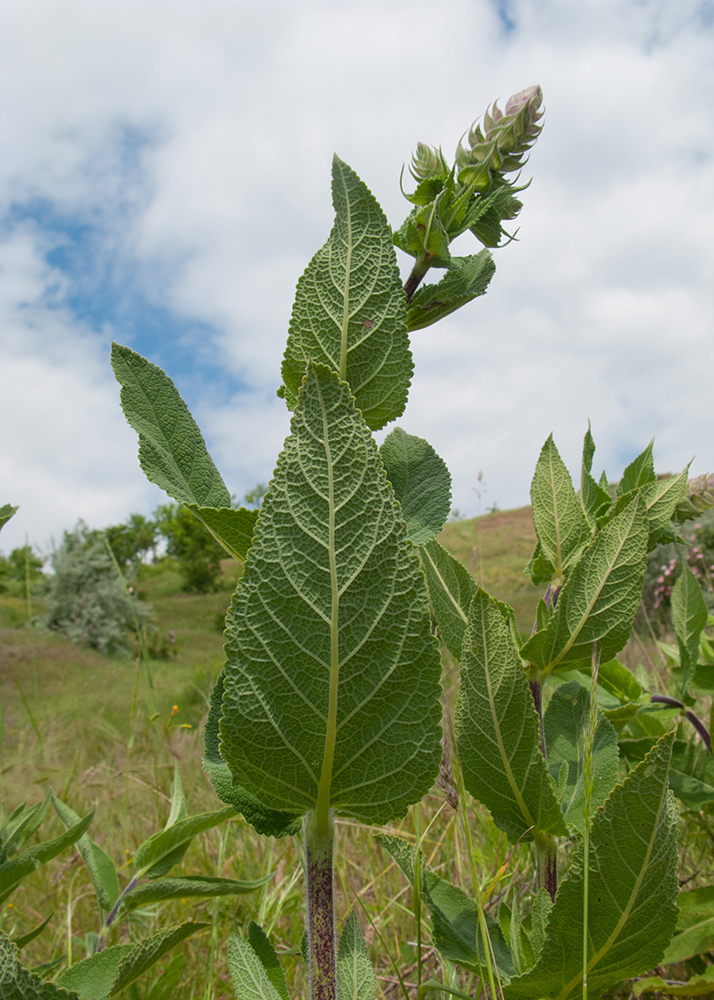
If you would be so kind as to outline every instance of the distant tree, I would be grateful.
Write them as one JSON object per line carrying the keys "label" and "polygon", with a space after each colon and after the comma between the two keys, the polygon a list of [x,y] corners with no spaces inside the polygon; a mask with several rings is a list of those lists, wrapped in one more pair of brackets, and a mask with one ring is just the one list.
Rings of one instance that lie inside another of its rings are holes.
{"label": "distant tree", "polygon": [[226,558],[226,553],[204,526],[189,510],[178,504],[169,504],[158,507],[154,514],[159,533],[167,540],[167,555],[174,557],[178,562],[184,592],[207,593],[219,589],[221,578],[221,560]]}
{"label": "distant tree", "polygon": [[65,532],[62,543],[52,555],[51,561],[54,571],[44,613],[39,620],[41,625],[64,633],[73,641],[109,654],[119,654],[127,651],[129,634],[134,631],[137,624],[144,624],[150,616],[149,610],[132,595],[126,592],[106,545],[104,533],[89,529],[81,520],[73,532]]}
{"label": "distant tree", "polygon": [[149,553],[155,551],[157,542],[158,527],[156,523],[140,514],[132,513],[125,523],[107,527],[104,533],[118,563],[123,570],[132,565],[137,565],[142,562]]}
{"label": "distant tree", "polygon": [[31,546],[27,545],[14,549],[8,558],[0,554],[0,592],[5,592],[9,581],[17,582],[22,585],[21,590],[23,598],[28,597],[28,584],[30,594],[44,588],[46,580],[42,570],[45,560],[32,550]]}
{"label": "distant tree", "polygon": [[243,503],[247,506],[255,508],[261,506],[264,497],[268,491],[268,485],[259,482],[254,488],[246,492],[244,496]]}

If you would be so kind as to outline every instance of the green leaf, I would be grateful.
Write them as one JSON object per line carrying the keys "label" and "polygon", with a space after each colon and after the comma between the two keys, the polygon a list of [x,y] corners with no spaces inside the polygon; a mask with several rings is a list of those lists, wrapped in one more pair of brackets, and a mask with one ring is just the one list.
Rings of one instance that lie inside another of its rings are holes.
{"label": "green leaf", "polygon": [[251,545],[256,522],[259,514],[259,510],[250,510],[242,507],[237,509],[228,507],[215,508],[190,504],[185,504],[204,525],[213,536],[231,556],[243,562]]}
{"label": "green leaf", "polygon": [[0,997],[4,1000],[79,1000],[78,994],[51,983],[43,982],[37,974],[26,969],[20,964],[17,946],[0,930]]}
{"label": "green leaf", "polygon": [[185,797],[179,771],[178,764],[174,764],[174,776],[172,784],[170,810],[164,829],[168,829],[173,826],[178,822],[186,818],[187,813]]}
{"label": "green leaf", "polygon": [[708,803],[714,802],[714,757],[699,743],[694,746],[688,745],[682,741],[677,741],[670,770],[670,786],[677,797],[687,808],[699,811]]}
{"label": "green leaf", "polygon": [[38,937],[47,926],[53,915],[51,913],[47,918],[31,931],[23,935],[17,937],[13,939],[13,942],[19,950]]}
{"label": "green leaf", "polygon": [[[565,767],[566,778],[561,803],[566,822],[580,834],[584,834],[586,825],[584,811],[585,800],[584,779],[585,748],[590,712],[590,693],[575,680],[559,687],[553,692],[544,715],[543,726],[547,752],[548,769],[557,784],[561,767]],[[613,726],[603,715],[599,715],[593,740],[592,767],[593,786],[589,810],[590,817],[603,804],[618,780],[618,749],[617,734]]]}
{"label": "green leaf", "polygon": [[[85,832],[77,842],[77,848],[86,866],[93,884],[100,908],[106,912],[110,912],[119,896],[120,888],[118,878],[114,864],[109,856]],[[52,803],[63,825],[68,829],[80,822],[80,817],[68,806],[50,792]]]}
{"label": "green leaf", "polygon": [[243,881],[214,877],[192,876],[159,879],[136,887],[122,897],[122,905],[125,910],[132,910],[140,906],[177,898],[214,897],[244,894],[256,890],[272,879],[271,873],[255,881]]}
{"label": "green leaf", "polygon": [[339,1000],[374,1000],[377,993],[377,979],[368,955],[367,949],[356,914],[353,909],[345,923],[340,940],[337,957],[337,991]]}
{"label": "green leaf", "polygon": [[531,910],[531,942],[535,960],[539,958],[546,937],[548,920],[553,906],[553,901],[545,888],[539,890],[534,899]]}
{"label": "green leaf", "polygon": [[9,504],[0,505],[0,530],[15,513],[19,509],[18,506],[13,506]]}
{"label": "green leaf", "polygon": [[6,823],[0,830],[0,867],[14,853],[18,850],[21,846],[40,826],[45,814],[49,800],[48,796],[44,800],[27,809],[25,804],[18,806],[9,817]]}
{"label": "green leaf", "polygon": [[423,577],[373,440],[345,386],[327,366],[310,363],[287,440],[262,509],[250,555],[227,617],[223,714],[220,726],[220,753],[240,783],[267,807],[303,814],[320,803],[352,817],[379,824],[401,815],[430,789],[441,760],[438,643],[430,633],[430,617]]}
{"label": "green leaf", "polygon": [[535,586],[550,582],[555,572],[553,564],[544,556],[542,547],[540,542],[537,542],[532,556],[524,570],[524,575],[529,578]]}
{"label": "green leaf", "polygon": [[606,691],[622,704],[637,700],[642,694],[643,689],[633,674],[623,665],[616,660],[610,660],[599,665],[597,681],[598,686]]}
{"label": "green leaf", "polygon": [[400,504],[409,540],[415,545],[423,544],[433,539],[442,529],[449,515],[451,496],[451,478],[446,465],[428,442],[421,438],[408,434],[400,428],[395,428],[386,438],[379,450],[389,480]]}
{"label": "green leaf", "polygon": [[665,479],[648,482],[637,488],[620,495],[607,516],[606,520],[620,513],[637,494],[641,495],[649,525],[649,533],[648,551],[671,539],[670,526],[678,504],[688,489],[688,468],[678,475]]}
{"label": "green leaf", "polygon": [[392,234],[393,243],[404,252],[416,258],[428,257],[432,267],[448,267],[451,257],[449,250],[450,239],[439,214],[439,197],[426,206],[416,206],[399,229]]}
{"label": "green leaf", "polygon": [[[449,961],[457,962],[471,972],[478,973],[485,958],[485,951],[479,926],[477,903],[457,887],[439,877],[421,862],[422,899],[431,913],[435,947]],[[402,839],[391,835],[380,834],[375,839],[394,859],[411,884],[415,885],[416,848]],[[486,921],[491,948],[501,977],[506,980],[515,972],[511,954],[500,926],[487,914]]]}
{"label": "green leaf", "polygon": [[119,944],[108,948],[74,964],[59,975],[58,984],[65,988],[74,990],[82,1000],[105,1000],[110,994],[115,981],[120,963],[132,950],[133,944]]}
{"label": "green leaf", "polygon": [[192,922],[188,921],[142,940],[132,946],[130,951],[120,962],[115,980],[109,996],[117,996],[152,966],[181,942],[211,925],[204,922]]}
{"label": "green leaf", "polygon": [[248,940],[250,945],[260,961],[274,987],[283,1000],[289,1000],[286,977],[279,960],[275,949],[262,928],[251,920],[248,927]]}
{"label": "green leaf", "polygon": [[[616,983],[650,970],[660,962],[673,932],[677,916],[677,809],[668,787],[667,776],[674,735],[665,735],[640,765],[612,793],[592,821],[589,852],[588,995],[596,998]],[[538,963],[526,974],[513,980],[504,991],[505,1000],[556,1000],[580,1000],[582,993],[583,891],[583,848],[581,843],[559,888],[547,925],[547,935]]]}
{"label": "green leaf", "polygon": [[472,598],[478,587],[466,568],[435,540],[419,548],[426,577],[430,599],[442,638],[452,656],[458,661],[460,660],[464,634],[468,621],[468,613]]}
{"label": "green leaf", "polygon": [[632,996],[638,997],[651,993],[655,993],[659,996],[674,997],[685,996],[707,996],[711,997],[714,992],[714,966],[709,966],[700,974],[695,974],[686,984],[679,981],[668,981],[659,976],[653,976],[638,980],[631,984],[632,990]]}
{"label": "green leaf", "polygon": [[332,190],[336,221],[326,244],[313,258],[298,283],[282,370],[285,399],[293,406],[309,359],[326,364],[348,383],[368,426],[374,431],[400,416],[405,407],[413,366],[406,326],[406,306],[389,225],[373,194],[347,165],[335,156],[332,171]]}
{"label": "green leaf", "polygon": [[541,752],[539,719],[520,658],[509,628],[496,603],[486,592],[479,588],[472,601],[461,659],[461,687],[456,711],[455,732],[465,785],[468,791],[489,809],[496,825],[507,833],[510,840],[532,839],[534,829],[556,835],[568,835],[556,794],[556,789]]}
{"label": "green leaf", "polygon": [[236,1000],[284,1000],[284,995],[277,990],[263,964],[251,945],[237,934],[231,934],[228,941],[228,947],[227,958]]}
{"label": "green leaf", "polygon": [[94,816],[93,811],[70,829],[55,839],[39,844],[27,849],[11,860],[0,865],[0,903],[4,902],[22,880],[40,866],[56,856],[68,847],[77,842],[88,828]]}
{"label": "green leaf", "polygon": [[139,877],[157,878],[165,874],[172,866],[180,861],[193,838],[203,832],[235,816],[235,810],[229,806],[217,811],[195,815],[179,821],[169,828],[161,831],[144,841],[136,850],[133,860],[134,867],[139,870]]}
{"label": "green leaf", "polygon": [[528,640],[521,650],[521,656],[536,664],[545,675],[554,669],[591,661],[595,643],[598,656],[605,661],[612,659],[627,642],[641,597],[644,579],[648,530],[640,498],[636,497],[621,514],[603,528],[575,566],[559,594],[554,615],[545,627]]}
{"label": "green leaf", "polygon": [[407,327],[410,332],[430,326],[479,296],[484,294],[495,271],[495,264],[489,250],[484,250],[479,253],[468,257],[452,257],[447,272],[438,283],[423,285],[416,291],[408,305],[407,314]]}
{"label": "green leaf", "polygon": [[656,481],[653,458],[653,452],[654,438],[644,451],[633,460],[626,468],[618,485],[616,494],[618,498],[631,491],[636,490],[648,483]]}
{"label": "green leaf", "polygon": [[253,795],[233,781],[233,777],[228,766],[220,755],[219,729],[222,712],[222,704],[224,685],[224,673],[222,670],[211,693],[209,711],[204,732],[204,751],[203,766],[208,774],[218,798],[225,803],[231,806],[247,820],[259,834],[280,838],[299,833],[302,819],[284,811],[268,809]]}
{"label": "green leaf", "polygon": [[579,557],[592,538],[592,531],[574,489],[568,472],[558,452],[551,435],[543,447],[536,468],[531,487],[531,495],[534,527],[544,555],[554,567],[556,576],[560,577]]}
{"label": "green leaf", "polygon": [[679,913],[674,937],[667,948],[661,962],[665,965],[682,962],[695,956],[714,950],[714,886],[710,885],[680,892],[678,897]]}
{"label": "green leaf", "polygon": [[700,637],[708,619],[708,610],[698,581],[692,572],[687,561],[682,559],[682,571],[674,585],[671,596],[671,606],[672,624],[677,638],[680,654],[680,664],[682,669],[681,692],[685,694],[690,673],[698,661],[700,645]]}

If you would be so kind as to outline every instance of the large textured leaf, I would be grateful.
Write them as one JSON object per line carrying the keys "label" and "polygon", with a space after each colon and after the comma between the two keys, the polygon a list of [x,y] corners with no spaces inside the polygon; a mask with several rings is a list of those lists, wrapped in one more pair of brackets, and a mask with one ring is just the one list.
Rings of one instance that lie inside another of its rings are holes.
{"label": "large textured leaf", "polygon": [[239,782],[268,808],[302,814],[315,807],[320,787],[320,802],[366,822],[384,822],[401,815],[430,789],[441,758],[438,645],[432,634],[423,577],[373,440],[346,387],[328,367],[310,363],[287,440],[262,509],[251,552],[227,618],[223,713],[220,726],[220,753]]}
{"label": "large textured leaf", "polygon": [[489,809],[496,824],[513,841],[522,837],[532,839],[533,829],[558,835],[568,834],[554,785],[541,751],[539,720],[521,661],[508,625],[496,602],[480,587],[472,601],[461,659],[461,687],[456,711],[455,732],[465,785],[468,791]]}
{"label": "large textured leaf", "polygon": [[117,996],[152,966],[181,942],[211,925],[204,922],[187,921],[179,925],[169,928],[136,943],[120,962],[110,996]]}
{"label": "large textured leaf", "polygon": [[332,169],[332,190],[336,221],[326,244],[317,252],[298,282],[288,341],[282,366],[283,394],[292,408],[309,359],[325,364],[347,381],[368,426],[375,430],[401,415],[405,407],[413,366],[406,326],[406,306],[389,225],[373,194],[347,165],[335,156]]}
{"label": "large textured leaf", "polygon": [[[588,937],[588,996],[597,997],[617,982],[650,970],[661,961],[677,921],[677,809],[667,779],[674,733],[664,736],[626,780],[615,788],[602,809],[593,818],[590,839]],[[568,873],[561,884],[548,920],[547,934],[539,960],[528,973],[512,981],[504,991],[505,1000],[580,1000],[582,993],[583,892],[583,845],[574,854]]]}
{"label": "large textured leaf", "polygon": [[477,254],[462,258],[452,257],[449,263],[449,268],[444,276],[438,283],[424,285],[415,292],[408,306],[407,325],[410,332],[427,327],[438,321],[484,293],[495,271],[495,264],[489,250],[484,250]]}
{"label": "large textured leaf", "polygon": [[617,494],[618,498],[631,491],[636,490],[648,483],[656,481],[653,457],[654,438],[649,444],[626,468],[620,481],[617,486]]}
{"label": "large textured leaf", "polygon": [[682,675],[681,690],[685,692],[691,671],[698,661],[701,634],[708,621],[708,610],[698,581],[692,572],[686,560],[682,560],[682,571],[672,590],[671,601],[672,622],[679,646]]}
{"label": "large textured leaf", "polygon": [[[86,832],[79,839],[76,845],[90,875],[100,907],[107,912],[111,911],[119,896],[120,888],[116,869],[111,859],[99,845],[92,841]],[[60,800],[51,792],[51,800],[64,826],[68,829],[80,822],[80,817],[68,806]]]}
{"label": "large textured leaf", "polygon": [[576,561],[593,536],[586,516],[575,491],[569,474],[558,452],[551,435],[544,445],[538,460],[531,487],[531,495],[534,526],[544,555],[554,567],[556,575],[560,577]]}
{"label": "large textured leaf", "polygon": [[301,826],[301,819],[281,810],[268,809],[253,795],[234,781],[230,770],[220,754],[220,745],[219,734],[224,684],[224,672],[221,672],[211,693],[209,711],[204,732],[204,751],[203,766],[208,774],[218,798],[243,815],[259,834],[272,836],[280,838],[298,833]]}
{"label": "large textured leaf", "polygon": [[103,1000],[109,996],[116,978],[120,963],[132,950],[132,944],[119,944],[108,948],[74,964],[63,972],[58,979],[58,984],[67,989],[74,989],[82,1000]]}
{"label": "large textured leaf", "polygon": [[468,616],[471,600],[477,589],[477,585],[466,568],[436,541],[432,541],[419,548],[427,581],[430,599],[442,638],[450,653],[456,660],[460,660],[464,635],[468,621]]}
{"label": "large textured leaf", "polygon": [[[565,821],[582,835],[585,831],[585,801],[584,780],[585,746],[590,709],[589,691],[575,680],[560,686],[553,692],[544,715],[543,726],[547,752],[547,766],[558,787]],[[603,804],[618,780],[618,749],[617,734],[613,726],[603,715],[599,715],[594,735],[591,760],[593,787],[590,800],[589,817]]]}
{"label": "large textured leaf", "polygon": [[674,516],[678,504],[688,491],[688,467],[679,474],[668,479],[649,481],[619,496],[612,509],[608,514],[608,518],[619,514],[638,493],[643,503],[649,526],[650,535],[647,549],[652,550],[659,542],[663,532],[667,529]]}
{"label": "large textured leaf", "polygon": [[231,934],[228,941],[227,958],[236,1000],[284,1000],[283,992],[277,989],[259,956],[250,944],[237,934]]}
{"label": "large textured leaf", "polygon": [[356,914],[353,910],[345,923],[340,939],[337,957],[337,989],[339,1000],[374,1000],[377,993],[377,979],[368,955],[366,946]]}
{"label": "large textured leaf", "polygon": [[23,967],[20,963],[17,946],[0,930],[0,997],[4,1000],[79,1000],[77,992],[63,988],[52,983],[43,982],[37,974]]}
{"label": "large textured leaf", "polygon": [[289,1000],[289,995],[285,973],[280,963],[276,950],[261,927],[251,920],[248,927],[248,941],[263,966],[271,982],[283,1000]]}
{"label": "large textured leaf", "polygon": [[537,665],[546,674],[555,669],[578,663],[590,663],[595,645],[598,656],[604,661],[612,659],[627,642],[641,597],[646,560],[648,529],[640,498],[636,497],[621,514],[603,528],[574,568],[559,595],[554,615],[545,627],[537,632],[522,648],[521,655]]}
{"label": "large textured leaf", "polygon": [[407,536],[413,544],[420,545],[430,541],[441,531],[449,515],[451,495],[451,478],[446,465],[428,442],[421,438],[408,434],[400,428],[395,428],[386,438],[379,450],[389,480],[399,501],[407,528]]}
{"label": "large textured leaf", "polygon": [[126,418],[139,435],[139,458],[142,469],[149,479],[191,510],[232,556],[243,560],[249,547],[257,515],[257,511],[231,508],[230,494],[208,452],[201,432],[171,379],[158,367],[127,347],[112,344],[112,363],[116,377],[122,386],[121,401]]}
{"label": "large textured leaf", "polygon": [[0,903],[4,902],[24,878],[40,866],[53,858],[77,841],[86,831],[91,823],[94,813],[93,811],[64,833],[50,841],[39,844],[27,849],[12,859],[0,865]]}

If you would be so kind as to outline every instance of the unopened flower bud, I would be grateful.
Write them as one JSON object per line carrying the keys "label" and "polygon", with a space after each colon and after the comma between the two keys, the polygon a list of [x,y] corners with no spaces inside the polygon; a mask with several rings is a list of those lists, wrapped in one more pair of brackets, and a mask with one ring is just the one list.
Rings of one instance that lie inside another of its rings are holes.
{"label": "unopened flower bud", "polygon": [[678,504],[675,511],[675,519],[680,523],[710,508],[714,507],[714,474],[704,474],[689,481],[689,495],[683,498]]}
{"label": "unopened flower bud", "polygon": [[460,169],[459,180],[462,184],[476,183],[476,187],[484,189],[488,186],[494,173],[505,173],[520,169],[523,164],[523,157],[533,144],[542,130],[542,124],[538,124],[544,113],[540,109],[543,98],[541,87],[537,85],[520,92],[508,99],[503,113],[496,103],[484,115],[483,127],[475,122],[468,134],[468,149],[460,142],[456,152],[456,162]]}
{"label": "unopened flower bud", "polygon": [[420,180],[432,177],[447,177],[449,170],[441,150],[418,141],[416,151],[413,155],[410,170],[415,179]]}

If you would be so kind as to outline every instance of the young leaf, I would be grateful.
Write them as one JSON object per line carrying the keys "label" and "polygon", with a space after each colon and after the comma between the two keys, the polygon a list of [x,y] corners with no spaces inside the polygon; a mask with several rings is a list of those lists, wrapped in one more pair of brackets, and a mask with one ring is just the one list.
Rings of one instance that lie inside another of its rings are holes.
{"label": "young leaf", "polygon": [[35,973],[23,967],[20,963],[17,946],[0,930],[0,996],[5,1000],[81,1000],[76,992],[65,989],[52,983],[45,982]]}
{"label": "young leaf", "polygon": [[243,894],[256,890],[269,881],[273,877],[273,872],[255,881],[242,881],[224,878],[195,876],[159,879],[136,887],[122,897],[122,907],[127,911],[156,902],[177,898],[214,897]]}
{"label": "young leaf", "polygon": [[[585,833],[584,800],[584,783],[585,741],[590,709],[590,693],[575,680],[560,686],[553,692],[544,715],[543,726],[547,751],[547,766],[554,779],[557,783],[560,769],[565,764],[566,772],[565,786],[561,801],[566,822],[581,835]],[[590,816],[605,801],[618,780],[618,749],[617,734],[613,726],[603,715],[599,715],[593,741],[592,758],[593,787],[590,804]]]}
{"label": "young leaf", "polygon": [[265,967],[251,945],[237,934],[231,934],[228,941],[228,949],[227,958],[236,1000],[284,1000],[283,994],[276,989]]}
{"label": "young leaf", "polygon": [[117,996],[146,971],[181,942],[211,925],[204,922],[192,922],[188,921],[174,927],[162,931],[131,946],[131,950],[122,958],[109,997]]}
{"label": "young leaf", "polygon": [[328,367],[310,362],[285,446],[261,512],[251,553],[227,617],[225,670],[220,752],[235,777],[268,808],[303,814],[319,805],[368,822],[384,822],[401,815],[430,788],[441,759],[438,644],[430,632],[430,618],[423,578],[375,445],[344,383]]}
{"label": "young leaf", "polygon": [[24,803],[17,807],[0,830],[0,865],[4,864],[11,855],[17,851],[20,847],[39,827],[44,817],[49,800],[47,796],[44,800],[27,809]]}
{"label": "young leaf", "polygon": [[64,833],[50,841],[39,844],[27,849],[12,859],[0,865],[0,903],[4,902],[22,880],[40,866],[53,858],[70,846],[78,841],[88,828],[94,816],[93,811]]}
{"label": "young leaf", "polygon": [[556,794],[556,789],[541,752],[539,720],[520,657],[507,624],[496,603],[480,587],[472,601],[461,659],[461,687],[456,711],[455,730],[465,786],[472,795],[489,809],[496,825],[507,833],[510,840],[531,839],[534,830],[566,836],[567,830]]}
{"label": "young leaf", "polygon": [[356,914],[353,909],[345,923],[340,940],[337,958],[337,991],[339,1000],[374,1000],[377,992],[377,979],[368,955],[366,946]]}
{"label": "young leaf", "polygon": [[405,407],[413,366],[406,326],[406,306],[389,225],[373,194],[346,164],[335,156],[332,171],[332,189],[336,220],[326,245],[316,253],[298,283],[282,370],[283,394],[292,408],[309,359],[326,364],[348,383],[368,426],[374,431],[400,416]]}
{"label": "young leaf", "polygon": [[407,313],[407,327],[410,332],[430,326],[474,299],[486,292],[489,283],[495,271],[495,264],[489,250],[484,250],[477,254],[463,258],[452,257],[447,272],[438,283],[423,285],[416,292],[409,303]]}
{"label": "young leaf", "polygon": [[47,926],[53,915],[52,912],[48,917],[32,930],[23,935],[14,938],[13,942],[19,950],[28,944],[42,933],[42,932]]}
{"label": "young leaf", "polygon": [[399,501],[407,528],[407,536],[414,545],[426,544],[441,531],[449,515],[451,495],[451,478],[445,463],[425,440],[407,433],[400,428],[395,428],[386,438],[379,450],[389,480]]}
{"label": "young leaf", "polygon": [[620,513],[637,494],[641,496],[649,526],[649,535],[648,550],[652,550],[668,530],[678,504],[688,489],[688,467],[679,474],[668,479],[652,481],[619,496],[616,502],[604,520],[608,520]]}
{"label": "young leaf", "polygon": [[164,829],[168,829],[181,820],[185,819],[187,814],[185,797],[179,771],[178,764],[174,765],[174,776],[171,791],[171,800],[170,811]]}
{"label": "young leaf", "polygon": [[636,490],[648,483],[656,481],[653,458],[654,438],[644,451],[639,455],[627,466],[617,487],[617,498],[633,490]]}
{"label": "young leaf", "polygon": [[[86,866],[92,881],[100,908],[106,912],[110,912],[119,896],[120,888],[116,869],[111,859],[100,846],[93,842],[86,832],[78,840],[76,846]],[[58,815],[64,826],[69,829],[80,821],[80,817],[68,806],[50,792],[51,800]]]}
{"label": "young leaf", "polygon": [[588,429],[584,437],[581,472],[580,502],[591,524],[610,507],[612,500],[608,489],[597,483],[591,474],[593,457],[596,449],[588,422]]}
{"label": "young leaf", "polygon": [[648,529],[640,497],[636,497],[625,510],[599,533],[573,569],[558,597],[555,613],[546,626],[529,639],[521,650],[522,657],[536,664],[546,675],[554,669],[577,663],[590,663],[595,645],[602,660],[611,660],[627,642],[641,597],[645,572]]}
{"label": "young leaf", "polygon": [[283,1000],[289,1000],[289,997],[286,978],[274,947],[261,927],[251,920],[248,927],[248,941],[264,968],[268,977],[278,993]]}
{"label": "young leaf", "polygon": [[222,712],[222,704],[224,685],[224,673],[222,670],[211,693],[209,711],[204,732],[204,756],[202,764],[208,775],[219,799],[232,807],[239,813],[262,835],[280,838],[299,833],[302,819],[284,811],[268,809],[253,795],[233,781],[233,777],[228,766],[220,755],[219,729]]}
{"label": "young leaf", "polygon": [[476,592],[477,586],[467,569],[436,541],[431,541],[420,547],[420,553],[426,577],[430,599],[443,641],[454,658],[460,660],[464,634],[468,620],[468,613],[472,598]]}
{"label": "young leaf", "polygon": [[536,468],[531,487],[531,492],[534,527],[544,555],[554,567],[556,575],[560,577],[575,562],[592,538],[592,531],[574,489],[568,472],[558,452],[551,435],[543,447]]}
{"label": "young leaf", "polygon": [[132,950],[133,944],[118,944],[108,948],[76,963],[62,972],[58,979],[58,984],[64,988],[74,990],[82,1000],[103,1000],[109,996],[116,978],[120,963]]}
{"label": "young leaf", "polygon": [[133,860],[134,865],[139,871],[141,877],[157,878],[165,874],[172,866],[180,861],[193,838],[199,834],[235,816],[235,811],[230,806],[220,810],[196,815],[177,822],[169,828],[161,831],[144,841],[135,852]]}
{"label": "young leaf", "polygon": [[[616,788],[593,819],[590,837],[588,939],[588,996],[597,997],[618,982],[649,970],[660,962],[674,930],[677,913],[677,809],[667,781],[674,732],[663,737],[638,767]],[[583,848],[581,843],[559,888],[548,922],[546,939],[537,963],[528,973],[513,980],[504,990],[505,1000],[540,1000],[546,998],[577,1000],[582,996],[583,889]]]}
{"label": "young leaf", "polygon": [[0,507],[0,528],[2,528],[16,512],[19,508],[10,504],[5,504]]}
{"label": "young leaf", "polygon": [[682,673],[681,684],[681,693],[685,694],[690,673],[698,661],[701,634],[708,621],[708,610],[698,581],[692,572],[687,561],[682,559],[682,571],[672,590],[671,599],[672,624],[676,635],[679,648]]}

